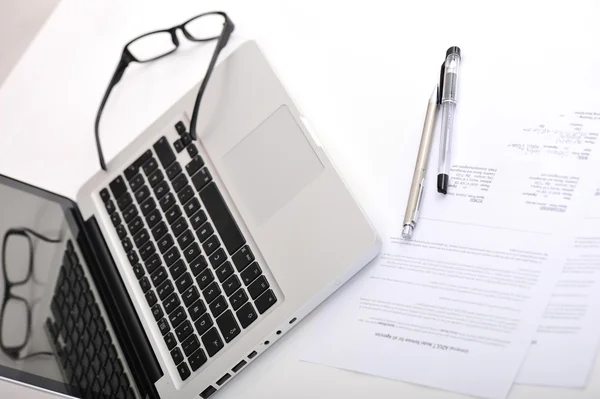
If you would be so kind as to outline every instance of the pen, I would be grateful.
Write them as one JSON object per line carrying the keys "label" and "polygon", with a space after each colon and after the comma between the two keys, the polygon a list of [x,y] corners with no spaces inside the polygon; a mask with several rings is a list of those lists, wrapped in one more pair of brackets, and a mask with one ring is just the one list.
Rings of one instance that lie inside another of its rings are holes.
{"label": "pen", "polygon": [[437,84],[429,100],[424,124],[416,162],[403,224],[402,236],[407,239],[412,237],[412,233],[416,225],[421,205],[427,164],[434,130],[438,99],[439,86]]}
{"label": "pen", "polygon": [[446,194],[449,182],[450,161],[452,136],[456,103],[456,95],[460,62],[461,59],[460,48],[454,46],[447,49],[446,58],[443,70],[442,95],[441,101],[442,113],[442,120],[440,140],[440,147],[439,164],[437,180],[437,189],[439,193]]}

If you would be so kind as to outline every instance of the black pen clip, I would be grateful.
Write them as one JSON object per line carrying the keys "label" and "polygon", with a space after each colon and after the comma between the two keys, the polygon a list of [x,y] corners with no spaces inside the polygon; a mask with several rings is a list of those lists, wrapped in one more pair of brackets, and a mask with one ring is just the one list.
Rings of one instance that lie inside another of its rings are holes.
{"label": "black pen clip", "polygon": [[442,97],[442,93],[444,81],[445,71],[445,61],[444,61],[441,66],[440,73],[440,81],[438,89],[437,97],[437,101],[438,105],[441,104]]}

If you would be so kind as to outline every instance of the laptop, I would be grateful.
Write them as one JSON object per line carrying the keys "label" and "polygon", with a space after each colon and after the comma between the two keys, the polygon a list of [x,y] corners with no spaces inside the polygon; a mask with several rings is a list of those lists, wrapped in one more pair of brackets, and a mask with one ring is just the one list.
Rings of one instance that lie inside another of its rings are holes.
{"label": "laptop", "polygon": [[381,241],[255,42],[243,44],[218,65],[205,93],[197,124],[198,141],[189,137],[190,116],[198,86],[188,92],[108,164],[108,172],[101,171],[84,184],[74,201],[0,175],[0,233],[3,237],[2,260],[4,287],[1,329],[0,377],[68,397],[151,398],[207,398],[229,382],[379,253]]}

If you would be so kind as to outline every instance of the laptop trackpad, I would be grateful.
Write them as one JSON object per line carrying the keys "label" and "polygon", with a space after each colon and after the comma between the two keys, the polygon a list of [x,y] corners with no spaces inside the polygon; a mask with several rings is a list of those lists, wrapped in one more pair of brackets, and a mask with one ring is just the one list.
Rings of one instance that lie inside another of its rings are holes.
{"label": "laptop trackpad", "polygon": [[269,117],[224,156],[223,163],[227,175],[231,178],[236,190],[240,195],[240,199],[249,211],[255,225],[259,226],[266,222],[270,217],[292,199],[324,169],[322,164],[286,106],[282,106]]}

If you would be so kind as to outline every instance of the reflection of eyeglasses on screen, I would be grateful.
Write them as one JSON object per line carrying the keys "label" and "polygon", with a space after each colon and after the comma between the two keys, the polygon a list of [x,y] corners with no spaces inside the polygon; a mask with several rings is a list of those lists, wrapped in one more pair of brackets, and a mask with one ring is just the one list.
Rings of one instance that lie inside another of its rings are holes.
{"label": "reflection of eyeglasses on screen", "polygon": [[1,256],[4,290],[0,311],[0,349],[9,357],[16,360],[22,360],[29,357],[40,355],[52,355],[47,352],[38,352],[29,354],[25,356],[20,356],[20,352],[26,347],[31,334],[32,308],[30,303],[24,298],[12,292],[13,288],[24,285],[31,279],[33,272],[35,244],[36,239],[51,243],[57,243],[61,240],[49,238],[27,228],[14,228],[7,231],[3,239]]}

